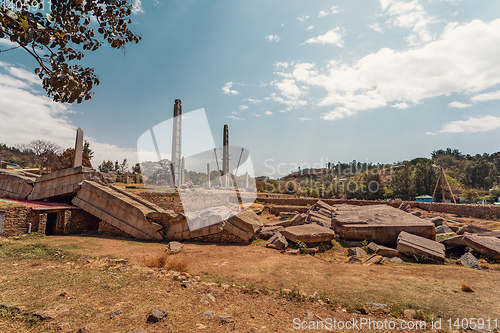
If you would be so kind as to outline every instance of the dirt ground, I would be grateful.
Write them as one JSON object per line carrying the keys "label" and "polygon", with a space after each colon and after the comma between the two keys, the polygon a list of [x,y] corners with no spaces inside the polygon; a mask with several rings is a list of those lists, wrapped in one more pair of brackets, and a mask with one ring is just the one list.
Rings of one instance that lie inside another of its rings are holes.
{"label": "dirt ground", "polygon": [[[426,319],[430,328],[431,320],[467,318],[500,319],[500,272],[498,265],[490,264],[488,269],[478,270],[462,267],[450,262],[444,265],[427,265],[411,263],[370,266],[342,263],[346,249],[334,248],[318,256],[287,255],[265,247],[261,240],[245,246],[184,243],[182,252],[172,256],[187,263],[189,274],[202,278],[194,287],[184,288],[167,272],[144,267],[145,259],[165,254],[166,244],[144,242],[95,235],[77,236],[26,237],[2,242],[3,254],[9,246],[26,246],[32,244],[58,250],[54,257],[0,257],[0,302],[22,306],[22,314],[65,304],[69,310],[49,321],[34,321],[25,316],[0,310],[0,332],[75,332],[84,327],[90,332],[129,332],[142,327],[148,332],[182,332],[205,331],[271,332],[294,331],[294,318],[303,323],[305,311],[314,313],[313,322],[328,318],[339,320],[392,320],[396,323],[411,319]],[[146,317],[153,306],[170,312],[166,319],[156,324],[146,324]],[[361,313],[366,302],[388,304],[390,311],[370,311],[365,315]],[[307,298],[317,292],[319,298],[331,303],[294,297],[299,290]],[[229,313],[236,322],[222,324],[218,317],[222,313]],[[126,265],[109,264],[106,258],[127,259]],[[474,289],[473,293],[461,292],[460,287],[462,280]],[[404,318],[403,310],[418,310],[419,316]],[[215,319],[202,318],[201,313],[207,310],[214,311]],[[215,303],[201,301],[209,292],[215,297]],[[296,288],[294,292],[283,298],[279,291]],[[110,315],[115,310],[121,310],[121,314],[111,320]]]}

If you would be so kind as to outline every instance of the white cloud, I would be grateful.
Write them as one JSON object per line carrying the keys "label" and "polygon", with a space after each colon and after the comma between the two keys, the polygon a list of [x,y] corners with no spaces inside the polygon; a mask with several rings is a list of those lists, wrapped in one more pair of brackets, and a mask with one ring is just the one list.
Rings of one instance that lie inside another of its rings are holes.
{"label": "white cloud", "polygon": [[368,29],[369,28],[377,32],[383,32],[383,30],[379,23],[377,21],[376,23],[370,24],[368,25]]}
{"label": "white cloud", "polygon": [[473,97],[471,99],[472,102],[482,102],[494,100],[499,100],[500,98],[500,90],[498,91],[484,94],[480,94]]}
{"label": "white cloud", "polygon": [[[17,144],[26,144],[31,141],[39,139],[53,142],[66,149],[74,146],[76,127],[67,116],[73,112],[70,106],[66,104],[56,103],[46,96],[44,91],[40,89],[40,82],[34,80],[34,74],[13,65],[1,62],[0,66],[9,73],[0,74],[0,131],[1,135],[0,142],[13,146]],[[93,163],[95,168],[103,159],[122,160],[126,157],[130,163],[137,161],[137,155],[134,149],[121,148],[110,144],[100,142],[86,135],[85,140],[89,141],[94,154]]]}
{"label": "white cloud", "polygon": [[325,17],[330,13],[325,12],[327,11],[321,10],[318,15],[318,17]]}
{"label": "white cloud", "polygon": [[257,117],[261,117],[261,115],[257,114],[252,114]]}
{"label": "white cloud", "polygon": [[342,36],[343,38],[343,33],[339,27],[336,27],[325,34],[314,37],[309,39],[304,43],[307,44],[332,44],[341,47],[343,47],[343,43]]}
{"label": "white cloud", "polygon": [[16,43],[4,38],[0,38],[0,46],[4,47],[5,49],[9,49],[14,47],[18,47],[20,45]]}
{"label": "white cloud", "polygon": [[412,34],[407,37],[407,42],[413,46],[429,42],[434,38],[429,30],[429,25],[437,20],[428,15],[418,0],[405,1],[397,0],[380,0],[381,5],[383,10],[386,11],[390,18],[387,22],[388,24],[393,26],[412,30]]}
{"label": "white cloud", "polygon": [[453,121],[447,124],[443,125],[440,133],[470,133],[491,131],[500,128],[500,117],[491,116],[490,114],[486,116],[478,117],[471,117],[467,120],[463,121]]}
{"label": "white cloud", "polygon": [[277,35],[269,35],[265,37],[267,40],[271,41],[278,42],[280,41],[280,37]]}
{"label": "white cloud", "polygon": [[244,99],[249,102],[254,104],[258,104],[261,103],[261,100],[260,100],[249,98]]}
{"label": "white cloud", "polygon": [[[343,109],[336,109],[323,115],[324,119],[339,119],[355,114],[359,111],[378,108],[394,103],[416,104],[425,99],[454,93],[465,94],[477,93],[500,84],[500,48],[495,48],[491,45],[500,45],[500,19],[488,23],[478,20],[462,25],[449,25],[444,31],[440,38],[421,47],[400,51],[385,48],[361,58],[351,65],[332,60],[325,66],[319,69],[313,64],[296,63],[283,76],[288,80],[295,80],[295,85],[300,86],[304,85],[309,89],[316,87],[326,91],[326,95],[314,103],[319,106],[343,107]],[[495,94],[486,96],[491,99]]]}
{"label": "white cloud", "polygon": [[275,66],[277,69],[282,68],[287,68],[291,65],[290,64],[289,62],[279,62],[279,61],[275,63]]}
{"label": "white cloud", "polygon": [[271,111],[266,111],[265,114],[269,116],[273,114]]}
{"label": "white cloud", "polygon": [[314,27],[315,26],[311,25],[305,30],[309,31],[314,29]]}
{"label": "white cloud", "polygon": [[457,101],[454,101],[448,104],[449,107],[458,108],[466,108],[471,106],[471,104],[468,104]]}
{"label": "white cloud", "polygon": [[275,83],[276,86],[284,96],[290,99],[296,99],[302,95],[303,93],[300,88],[296,85],[295,80],[292,80],[286,79]]}
{"label": "white cloud", "polygon": [[238,107],[242,110],[244,110],[248,109],[248,106],[247,105],[241,105]]}
{"label": "white cloud", "polygon": [[240,93],[236,90],[232,90],[232,89],[234,82],[230,81],[231,82],[227,82],[222,89],[222,91],[226,94],[237,95]]}
{"label": "white cloud", "polygon": [[329,9],[331,10],[324,11],[326,10],[321,10],[318,15],[318,17],[325,17],[331,14],[335,14],[341,11],[339,9],[337,6],[333,6]]}
{"label": "white cloud", "polygon": [[300,117],[299,120],[302,121],[308,121],[312,120],[312,118],[302,117]]}
{"label": "white cloud", "polygon": [[135,14],[140,14],[145,12],[142,6],[141,0],[134,0],[132,6],[132,13]]}
{"label": "white cloud", "polygon": [[399,109],[407,109],[411,106],[408,103],[404,102],[400,103],[397,103],[391,106],[391,107]]}
{"label": "white cloud", "polygon": [[332,121],[342,119],[356,114],[357,113],[344,107],[337,107],[337,108],[331,111],[322,114],[321,118],[324,120],[330,120]]}
{"label": "white cloud", "polygon": [[230,115],[225,117],[226,118],[236,120],[242,121],[246,119],[242,118],[241,118],[234,115]]}
{"label": "white cloud", "polygon": [[303,15],[305,16],[297,17],[297,19],[298,21],[303,22],[309,19],[311,17],[308,15]]}

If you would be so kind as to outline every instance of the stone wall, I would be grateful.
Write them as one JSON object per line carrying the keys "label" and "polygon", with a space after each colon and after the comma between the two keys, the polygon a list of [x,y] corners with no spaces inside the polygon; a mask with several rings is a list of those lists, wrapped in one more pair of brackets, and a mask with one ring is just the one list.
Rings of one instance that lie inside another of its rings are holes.
{"label": "stone wall", "polygon": [[0,208],[0,213],[3,213],[4,216],[3,231],[0,232],[0,236],[6,237],[17,236],[27,233],[27,228],[28,226],[26,217],[29,213],[29,208],[21,206],[17,207],[5,208]]}
{"label": "stone wall", "polygon": [[69,222],[64,229],[62,233],[81,233],[89,231],[98,231],[101,220],[98,218],[80,209],[76,209],[78,210],[73,210],[69,211]]}
{"label": "stone wall", "polygon": [[[462,217],[468,217],[486,219],[500,219],[500,206],[486,205],[459,204],[449,203],[425,203],[411,201],[413,202],[408,202],[412,208],[419,208],[425,210],[429,210],[429,205],[432,212],[456,214],[456,215]],[[358,200],[328,199],[302,198],[289,198],[285,199],[267,198],[259,196],[257,201],[272,205],[283,206],[313,206],[317,201],[321,200],[331,205],[340,204],[348,204],[361,206],[385,204],[393,207],[398,208],[401,202],[395,201],[388,202],[380,201]],[[294,211],[294,207],[277,207],[273,208],[271,205],[270,212],[278,215],[280,211]]]}
{"label": "stone wall", "polygon": [[133,237],[112,225],[104,221],[100,221],[98,225],[98,233],[107,235],[124,237],[131,238]]}

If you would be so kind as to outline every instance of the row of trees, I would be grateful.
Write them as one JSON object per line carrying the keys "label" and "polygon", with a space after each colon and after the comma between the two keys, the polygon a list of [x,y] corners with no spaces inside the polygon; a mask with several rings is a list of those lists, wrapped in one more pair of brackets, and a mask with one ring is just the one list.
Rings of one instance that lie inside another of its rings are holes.
{"label": "row of trees", "polygon": [[[500,171],[500,152],[490,154],[464,155],[458,149],[449,149],[432,151],[431,158],[420,158],[388,165],[353,162],[349,163],[326,164],[327,170],[333,170],[325,175],[316,173],[312,170],[301,170],[279,180],[272,180],[265,178],[257,179],[257,189],[262,192],[286,193],[301,196],[332,198],[380,199],[397,198],[408,200],[420,195],[432,195],[435,189],[441,166],[445,171],[447,180],[455,196],[461,196],[472,202],[482,198],[491,201],[496,200],[500,194],[498,186]],[[442,196],[442,187],[438,185],[436,197],[439,201]],[[451,194],[445,189],[445,198],[451,200]]]}

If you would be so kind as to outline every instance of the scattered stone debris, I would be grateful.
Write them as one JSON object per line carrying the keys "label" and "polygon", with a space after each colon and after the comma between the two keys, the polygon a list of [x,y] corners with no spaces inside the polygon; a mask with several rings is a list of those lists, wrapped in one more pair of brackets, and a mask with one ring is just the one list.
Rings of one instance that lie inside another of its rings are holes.
{"label": "scattered stone debris", "polygon": [[215,315],[213,311],[207,311],[209,310],[205,311],[200,315],[203,317],[210,318],[208,319],[212,319],[216,316]]}
{"label": "scattered stone debris", "polygon": [[156,323],[162,320],[167,317],[168,313],[168,312],[155,307],[156,308],[152,308],[147,318],[147,322],[150,323]]}
{"label": "scattered stone debris", "polygon": [[266,247],[282,250],[286,249],[288,246],[288,242],[281,232],[277,232],[266,242]]}
{"label": "scattered stone debris", "polygon": [[409,203],[405,201],[403,201],[400,205],[398,209],[401,210],[405,212],[409,212],[411,209],[411,207]]}
{"label": "scattered stone debris", "polygon": [[444,262],[445,258],[445,246],[442,244],[426,238],[411,234],[403,231],[400,234],[397,240],[397,251],[411,257],[415,256],[420,260],[435,262]]}
{"label": "scattered stone debris", "polygon": [[223,228],[229,232],[246,241],[250,240],[261,230],[263,226],[263,222],[255,212],[251,210],[246,210],[242,212],[229,218],[224,224]]}
{"label": "scattered stone debris", "polygon": [[232,316],[226,313],[223,313],[219,315],[219,320],[224,324],[230,323],[234,323],[235,321],[235,319],[231,317]]}
{"label": "scattered stone debris", "polygon": [[441,217],[437,216],[438,217],[433,217],[428,220],[430,221],[437,227],[442,225],[444,221],[445,220]]}
{"label": "scattered stone debris", "polygon": [[348,249],[348,255],[351,256],[358,256],[356,257],[362,258],[366,257],[367,253],[360,247],[352,247]]}
{"label": "scattered stone debris", "polygon": [[397,257],[399,253],[396,249],[394,249],[381,245],[379,245],[373,242],[372,242],[368,245],[368,249],[372,252],[378,255],[380,255],[384,257]]}
{"label": "scattered stone debris", "polygon": [[268,239],[272,237],[275,233],[284,229],[284,227],[282,226],[277,225],[273,226],[269,226],[265,225],[261,230],[258,235],[259,238],[264,239]]}
{"label": "scattered stone debris", "polygon": [[117,316],[122,314],[122,311],[119,309],[117,309],[113,311],[112,312],[110,315],[110,319],[114,319]]}
{"label": "scattered stone debris", "polygon": [[464,238],[464,236],[460,235],[462,236],[456,236],[442,240],[439,242],[444,245],[447,251],[448,250],[455,249],[461,247],[465,247]]}

